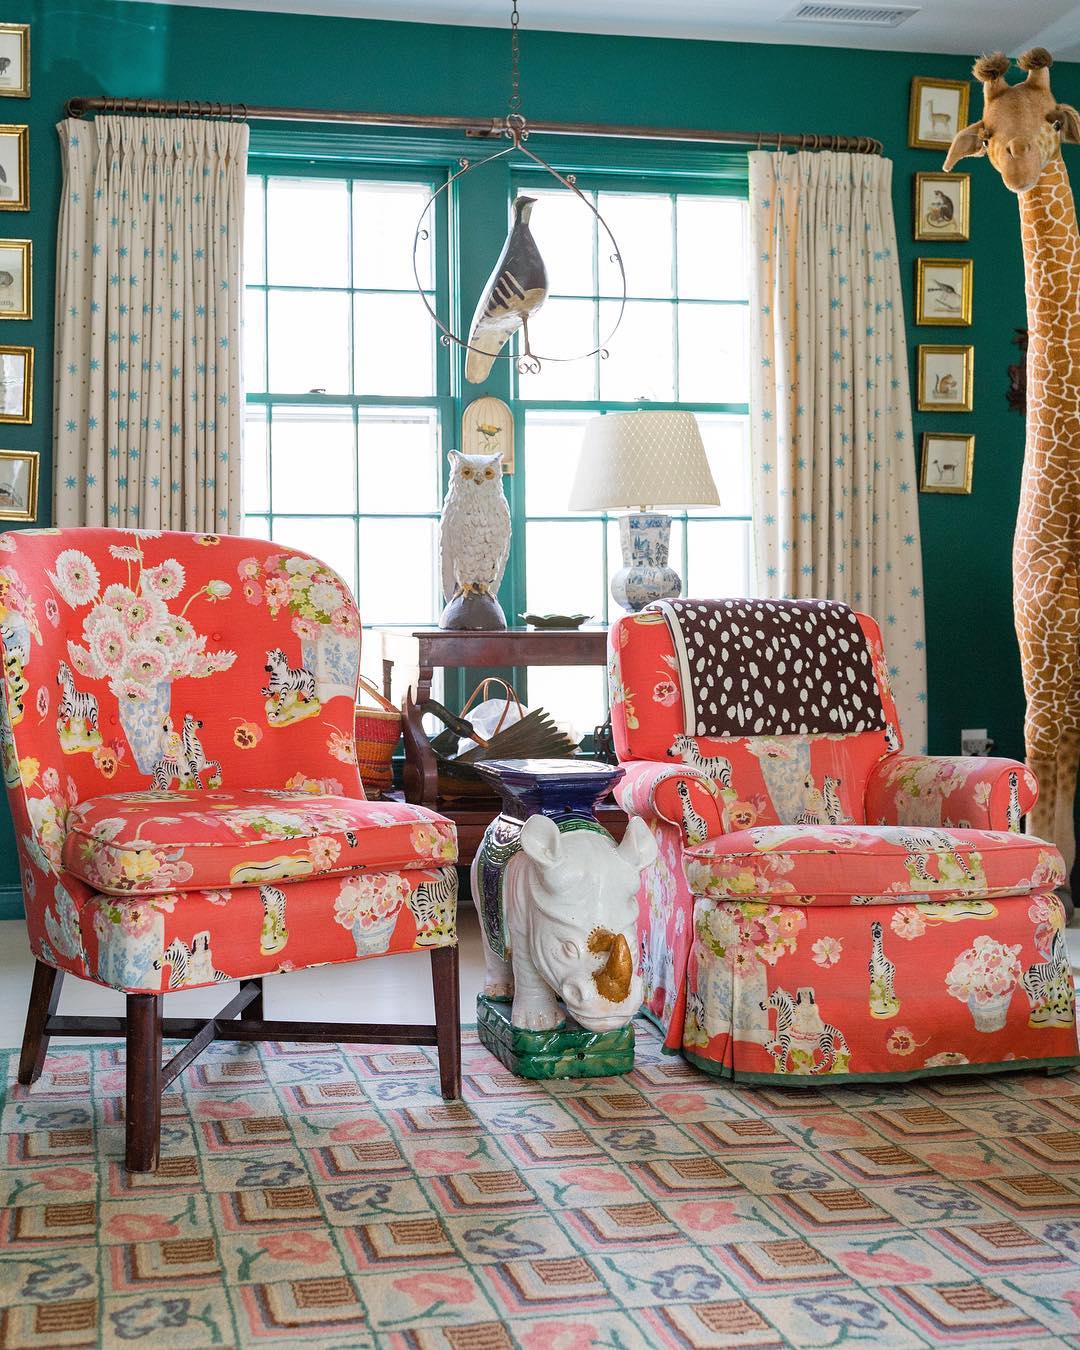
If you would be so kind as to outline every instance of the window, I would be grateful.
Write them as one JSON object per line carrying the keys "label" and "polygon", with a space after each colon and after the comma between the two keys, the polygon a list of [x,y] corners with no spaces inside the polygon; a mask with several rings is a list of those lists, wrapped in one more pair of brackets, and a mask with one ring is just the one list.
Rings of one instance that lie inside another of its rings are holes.
{"label": "window", "polygon": [[[617,522],[604,516],[571,516],[565,509],[586,420],[597,414],[641,405],[688,408],[698,416],[721,497],[720,508],[675,515],[671,557],[691,593],[746,594],[751,588],[748,428],[748,276],[745,190],[644,171],[632,179],[579,176],[578,182],[608,222],[626,260],[626,314],[606,358],[545,362],[540,376],[517,375],[510,361],[497,362],[489,389],[462,383],[463,353],[446,349],[414,287],[412,247],[417,220],[447,167],[386,167],[384,150],[365,164],[271,158],[253,159],[247,203],[245,346],[247,401],[245,508],[248,532],[310,550],[325,559],[354,587],[365,624],[433,624],[442,608],[436,528],[446,476],[445,449],[457,446],[462,407],[483,391],[509,398],[516,417],[517,473],[506,482],[514,524],[511,556],[501,595],[505,613],[585,611],[605,622],[610,614],[609,580],[621,564]],[[495,205],[522,190],[537,198],[531,226],[547,263],[552,292],[531,327],[532,346],[542,357],[584,354],[603,340],[613,324],[621,288],[609,241],[586,206],[533,172],[514,179],[508,166],[503,179],[463,179],[449,208],[444,194],[420,265],[426,297],[437,313],[460,332],[474,310],[477,288],[501,250],[508,218]],[[584,734],[605,716],[606,686],[602,670],[535,669],[517,675],[518,690]],[[449,675],[446,696],[469,692]],[[469,278],[466,295],[451,286],[459,272]],[[449,219],[457,221],[451,253]]]}
{"label": "window", "polygon": [[[626,309],[607,358],[543,365],[541,373],[517,378],[524,434],[524,580],[527,608],[539,612],[586,611],[607,622],[610,576],[622,565],[617,523],[606,516],[569,515],[566,508],[586,420],[604,411],[641,406],[683,407],[696,412],[721,500],[721,507],[675,514],[670,553],[688,594],[716,596],[747,594],[752,586],[748,433],[748,280],[745,199],[704,193],[700,188],[637,191],[594,189],[578,180],[618,240],[626,272]],[[548,190],[524,179],[517,190],[537,198],[530,224],[549,271],[551,295],[531,326],[531,346],[539,355],[584,352],[604,341],[616,319],[622,287],[608,237],[590,212],[563,189]],[[537,668],[529,674],[529,698],[585,731],[604,718],[604,673]]]}
{"label": "window", "polygon": [[[449,410],[447,361],[435,340],[434,327],[414,287],[412,244],[416,223],[435,185],[435,180],[338,173],[312,176],[267,172],[250,176],[246,201],[245,282],[245,375],[247,390],[245,441],[245,509],[247,532],[308,550],[331,564],[355,590],[365,624],[433,621],[442,605],[436,590],[437,523],[441,497],[441,443]],[[422,250],[421,273],[429,303],[445,308],[445,269],[439,263],[434,234]],[[394,585],[387,585],[387,563],[394,560]]]}

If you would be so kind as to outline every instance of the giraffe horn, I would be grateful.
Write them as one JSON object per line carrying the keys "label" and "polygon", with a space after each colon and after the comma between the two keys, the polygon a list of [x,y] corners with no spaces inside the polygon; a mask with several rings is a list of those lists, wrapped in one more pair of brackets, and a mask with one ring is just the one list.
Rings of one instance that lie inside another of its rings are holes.
{"label": "giraffe horn", "polygon": [[1017,63],[1020,69],[1026,71],[1027,75],[1025,83],[1029,86],[1049,92],[1050,87],[1049,76],[1049,68],[1053,63],[1053,59],[1050,53],[1045,48],[1037,47],[1022,54],[1018,59]]}

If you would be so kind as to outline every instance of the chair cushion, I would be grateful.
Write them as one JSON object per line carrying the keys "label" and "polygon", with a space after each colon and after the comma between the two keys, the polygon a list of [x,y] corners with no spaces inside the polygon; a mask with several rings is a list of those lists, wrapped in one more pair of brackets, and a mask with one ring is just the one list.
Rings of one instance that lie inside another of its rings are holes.
{"label": "chair cushion", "polygon": [[194,890],[155,895],[91,896],[76,910],[72,900],[58,917],[57,935],[81,947],[85,976],[121,990],[161,992],[396,953],[456,944],[457,873],[453,865],[437,869],[371,871],[231,890]]}
{"label": "chair cushion", "polygon": [[253,790],[151,791],[100,796],[81,803],[70,813],[62,857],[66,869],[106,894],[161,894],[179,889],[219,889],[327,875],[392,868],[429,868],[457,862],[455,825],[426,808],[411,804],[308,794],[302,791]]}
{"label": "chair cushion", "polygon": [[1060,854],[1049,844],[1034,837],[1005,832],[897,826],[800,827],[769,826],[725,834],[684,852],[688,886],[695,895],[731,899],[766,899],[779,904],[853,905],[896,902],[906,896],[926,900],[979,899],[1053,889],[1064,881],[1065,871]]}

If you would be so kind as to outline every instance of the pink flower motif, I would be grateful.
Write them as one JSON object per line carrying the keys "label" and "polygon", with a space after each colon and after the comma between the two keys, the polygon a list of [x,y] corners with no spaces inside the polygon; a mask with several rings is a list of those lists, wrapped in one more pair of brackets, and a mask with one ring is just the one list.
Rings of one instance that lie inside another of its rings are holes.
{"label": "pink flower motif", "polygon": [[602,1343],[600,1328],[591,1324],[553,1321],[533,1325],[528,1332],[518,1335],[524,1350],[588,1350]]}
{"label": "pink flower motif", "polygon": [[329,1241],[316,1233],[302,1231],[293,1233],[269,1234],[262,1238],[263,1251],[274,1259],[301,1262],[322,1263],[332,1257],[334,1249]]}
{"label": "pink flower motif", "polygon": [[79,790],[73,778],[69,775],[66,780],[66,795],[68,803],[72,808],[79,803]]}
{"label": "pink flower motif", "polygon": [[684,1231],[690,1229],[696,1232],[718,1232],[733,1223],[736,1217],[735,1204],[728,1201],[691,1201],[677,1206],[677,1215],[673,1212],[672,1217],[677,1227]]}
{"label": "pink flower motif", "polygon": [[413,1159],[414,1165],[423,1171],[441,1175],[449,1175],[456,1172],[468,1170],[475,1160],[462,1150],[431,1149],[418,1150]]}
{"label": "pink flower motif", "polygon": [[288,582],[282,577],[276,576],[267,578],[264,589],[265,597],[268,603],[275,611],[288,603],[290,596],[290,590]]}
{"label": "pink flower motif", "polygon": [[176,1237],[180,1231],[178,1225],[169,1221],[165,1215],[136,1214],[114,1216],[106,1225],[106,1232],[111,1236],[126,1241],[133,1242]]}
{"label": "pink flower motif", "polygon": [[94,1174],[86,1169],[70,1166],[50,1167],[39,1179],[41,1185],[48,1191],[76,1191],[89,1189],[95,1182]]}
{"label": "pink flower motif", "polygon": [[477,1294],[472,1280],[447,1272],[431,1271],[398,1278],[391,1282],[394,1288],[413,1300],[417,1307],[431,1308],[434,1304],[464,1306],[472,1303]]}
{"label": "pink flower motif", "polygon": [[309,619],[296,615],[292,621],[292,631],[303,641],[310,641],[317,640],[320,635],[320,625]]}
{"label": "pink flower motif", "polygon": [[239,562],[237,566],[237,573],[243,579],[254,579],[258,577],[260,573],[260,565],[257,559],[253,557],[247,557]]}
{"label": "pink flower motif", "polygon": [[246,600],[249,604],[256,605],[262,602],[263,596],[263,591],[257,582],[250,580],[245,580],[242,584],[242,592]]}
{"label": "pink flower motif", "polygon": [[54,627],[58,626],[60,618],[59,608],[56,602],[52,597],[47,597],[44,603],[44,612],[46,617]]}
{"label": "pink flower motif", "polygon": [[678,686],[670,680],[662,680],[655,684],[652,695],[653,701],[664,707],[670,707],[675,704],[679,696]]}
{"label": "pink flower motif", "polygon": [[602,1193],[619,1193],[628,1192],[634,1189],[630,1181],[620,1173],[597,1166],[583,1166],[563,1170],[558,1175],[562,1182],[573,1185],[585,1190]]}
{"label": "pink flower motif", "polygon": [[813,962],[824,968],[828,968],[838,964],[842,951],[842,940],[829,936],[824,936],[813,943],[811,949]]}
{"label": "pink flower motif", "polygon": [[60,781],[58,771],[54,768],[50,767],[45,769],[42,775],[42,785],[46,794],[52,794],[58,792],[60,785]]}
{"label": "pink flower motif", "polygon": [[359,620],[356,611],[347,605],[342,605],[335,609],[330,616],[333,628],[340,634],[346,637],[352,638],[357,636],[360,630]]}
{"label": "pink flower motif", "polygon": [[926,923],[919,911],[910,906],[904,906],[897,909],[891,918],[890,925],[893,931],[900,937],[910,941],[922,935],[926,929]]}
{"label": "pink flower motif", "polygon": [[332,1128],[329,1133],[330,1141],[337,1143],[364,1142],[385,1137],[385,1127],[378,1121],[368,1118],[356,1118],[340,1124]]}
{"label": "pink flower motif", "polygon": [[912,1262],[902,1257],[881,1251],[870,1253],[854,1250],[838,1252],[837,1257],[849,1274],[889,1283],[923,1281],[930,1279],[933,1273],[930,1268]]}

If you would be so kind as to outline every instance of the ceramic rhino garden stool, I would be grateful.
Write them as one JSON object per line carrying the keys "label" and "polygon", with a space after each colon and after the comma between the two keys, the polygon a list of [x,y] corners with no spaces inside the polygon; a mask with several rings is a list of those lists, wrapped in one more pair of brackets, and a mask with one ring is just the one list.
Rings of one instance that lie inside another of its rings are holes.
{"label": "ceramic rhino garden stool", "polygon": [[595,807],[624,772],[606,764],[560,760],[493,760],[476,766],[502,795],[503,811],[489,826],[471,867],[472,893],[481,918],[486,960],[485,989],[476,1002],[479,1039],[513,1071],[526,1078],[605,1076],[629,1071],[634,1063],[633,1019],[642,1001],[636,900],[641,874],[656,859],[656,842],[640,820],[632,820],[621,845],[595,819]]}

